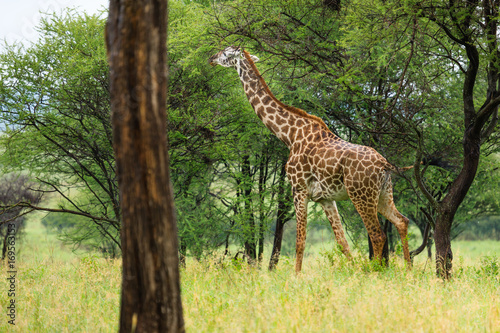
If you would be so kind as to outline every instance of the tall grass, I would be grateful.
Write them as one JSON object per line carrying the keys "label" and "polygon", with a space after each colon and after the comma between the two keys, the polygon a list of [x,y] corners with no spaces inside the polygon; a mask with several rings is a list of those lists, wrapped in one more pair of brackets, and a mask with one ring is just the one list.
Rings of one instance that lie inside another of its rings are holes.
{"label": "tall grass", "polygon": [[219,265],[193,262],[184,272],[183,292],[187,327],[196,332],[389,332],[457,332],[500,332],[500,288],[498,275],[482,272],[473,267],[459,267],[459,272],[452,281],[444,282],[435,277],[433,270],[420,263],[410,271],[403,267],[401,259],[393,260],[389,269],[381,269],[358,257],[350,263],[335,255],[308,261],[301,275],[295,277],[292,260],[282,264],[274,273],[239,264],[225,267]]}
{"label": "tall grass", "polygon": [[[77,255],[64,246],[53,234],[48,233],[38,220],[31,219],[28,223],[25,237],[16,242],[16,291],[15,300],[17,313],[14,326],[8,323],[9,318],[5,315],[7,302],[12,298],[7,295],[7,286],[4,282],[8,273],[2,274],[2,283],[0,283],[0,302],[3,310],[0,316],[0,332],[112,332],[118,330],[119,298],[121,275],[121,260],[106,260],[91,254],[83,254]],[[6,272],[5,265],[2,263],[2,272]]]}
{"label": "tall grass", "polygon": [[[454,264],[456,273],[451,281],[444,282],[435,277],[433,263],[422,259],[416,262],[412,270],[405,269],[402,258],[391,258],[390,268],[381,268],[368,262],[363,255],[355,254],[354,260],[349,262],[336,252],[324,250],[320,253],[306,258],[302,274],[295,276],[292,259],[283,258],[275,272],[250,266],[240,261],[212,259],[201,262],[190,260],[181,272],[184,313],[187,330],[191,332],[454,332],[500,332],[500,258],[494,253],[482,258],[471,258],[459,255]],[[74,254],[58,242],[53,235],[47,234],[38,222],[32,221],[25,241],[19,245],[16,303],[18,307],[15,328],[8,324],[6,315],[0,316],[0,332],[114,332],[118,330],[121,260],[106,260],[90,254]],[[8,300],[5,283],[0,283],[0,302],[4,310]]]}

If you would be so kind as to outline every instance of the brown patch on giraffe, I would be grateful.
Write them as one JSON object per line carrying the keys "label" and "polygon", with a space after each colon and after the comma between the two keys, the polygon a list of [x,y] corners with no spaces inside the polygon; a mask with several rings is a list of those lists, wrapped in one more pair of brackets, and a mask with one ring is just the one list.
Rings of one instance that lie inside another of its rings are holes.
{"label": "brown patch on giraffe", "polygon": [[272,114],[276,112],[276,111],[275,109],[271,107],[267,107],[266,109],[268,114]]}
{"label": "brown patch on giraffe", "polygon": [[276,119],[276,123],[278,126],[282,126],[282,125],[287,123],[286,120],[285,120],[279,116],[277,116]]}
{"label": "brown patch on giraffe", "polygon": [[304,136],[302,128],[299,128],[297,131],[297,133],[295,137],[295,140],[302,140]]}
{"label": "brown patch on giraffe", "polygon": [[[361,159],[360,164],[365,168],[367,168],[372,165],[372,161],[371,163],[370,161],[365,159]],[[358,157],[359,159],[359,155],[358,153]]]}
{"label": "brown patch on giraffe", "polygon": [[267,95],[262,99],[262,103],[265,105],[271,104],[270,103],[272,100],[270,96],[268,95]]}
{"label": "brown patch on giraffe", "polygon": [[278,133],[279,131],[279,127],[277,126],[273,123],[268,121],[269,122],[266,122],[267,127],[274,133]]}
{"label": "brown patch on giraffe", "polygon": [[326,166],[326,161],[323,159],[321,159],[318,164],[318,167],[324,169]]}

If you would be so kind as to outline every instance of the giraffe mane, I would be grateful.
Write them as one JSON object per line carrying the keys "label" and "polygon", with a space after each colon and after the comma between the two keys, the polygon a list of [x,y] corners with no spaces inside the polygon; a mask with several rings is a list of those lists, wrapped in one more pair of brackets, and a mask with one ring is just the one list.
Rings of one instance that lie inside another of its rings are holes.
{"label": "giraffe mane", "polygon": [[264,89],[272,98],[275,102],[286,110],[296,115],[315,121],[326,129],[328,129],[327,125],[326,125],[322,119],[316,116],[310,114],[303,110],[299,108],[287,105],[278,100],[271,91],[250,56],[250,52],[243,50],[243,53],[246,59],[249,63],[257,75],[261,84]]}

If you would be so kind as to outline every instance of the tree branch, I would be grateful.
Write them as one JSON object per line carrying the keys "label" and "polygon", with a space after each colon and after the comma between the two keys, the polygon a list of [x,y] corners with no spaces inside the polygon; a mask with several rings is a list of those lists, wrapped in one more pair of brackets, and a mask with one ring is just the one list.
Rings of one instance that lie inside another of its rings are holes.
{"label": "tree branch", "polygon": [[[83,216],[97,221],[105,221],[110,223],[114,225],[119,221],[111,219],[102,217],[98,217],[93,215],[89,213],[65,209],[64,208],[56,209],[36,206],[28,202],[18,202],[17,204],[11,205],[0,205],[0,209],[2,209],[1,215],[6,212],[17,207],[20,208],[28,208],[32,211],[36,210],[39,211],[53,212],[62,213],[67,213],[75,215]],[[0,224],[4,224],[6,222],[0,222]],[[21,215],[25,215],[28,213],[24,213]]]}

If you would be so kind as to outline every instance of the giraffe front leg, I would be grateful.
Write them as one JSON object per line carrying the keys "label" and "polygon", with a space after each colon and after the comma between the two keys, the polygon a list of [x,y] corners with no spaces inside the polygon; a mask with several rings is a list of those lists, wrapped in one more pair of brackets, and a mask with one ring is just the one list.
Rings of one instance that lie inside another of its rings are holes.
{"label": "giraffe front leg", "polygon": [[342,227],[341,222],[340,216],[337,209],[336,202],[332,201],[333,202],[322,202],[321,204],[324,211],[330,223],[334,233],[336,239],[338,244],[341,248],[341,250],[348,259],[352,259],[349,246],[345,237],[344,231]]}
{"label": "giraffe front leg", "polygon": [[301,270],[305,246],[306,236],[307,214],[307,208],[308,198],[306,192],[298,192],[294,191],[294,203],[295,207],[297,224],[296,245],[296,261],[295,270],[298,274]]}

